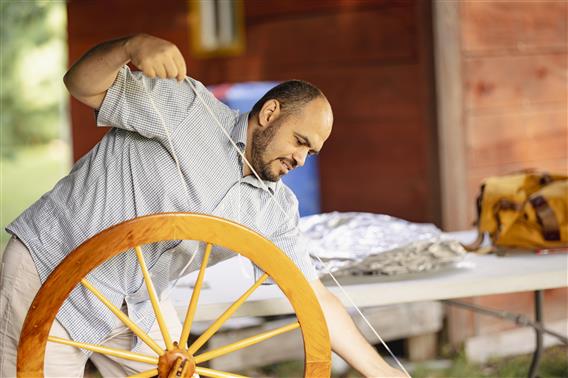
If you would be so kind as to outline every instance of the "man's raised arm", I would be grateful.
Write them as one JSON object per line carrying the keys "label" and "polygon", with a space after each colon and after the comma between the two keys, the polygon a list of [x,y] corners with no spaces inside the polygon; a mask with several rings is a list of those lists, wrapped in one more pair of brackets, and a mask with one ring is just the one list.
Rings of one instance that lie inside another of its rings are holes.
{"label": "man's raised arm", "polygon": [[175,45],[162,39],[145,34],[136,35],[122,38],[102,43],[96,46],[83,55],[69,70],[64,77],[64,82],[70,94],[78,100],[95,109],[99,109],[107,91],[112,85],[121,67],[130,62],[139,69],[148,77],[175,78],[180,81],[186,77],[186,66],[183,56]]}

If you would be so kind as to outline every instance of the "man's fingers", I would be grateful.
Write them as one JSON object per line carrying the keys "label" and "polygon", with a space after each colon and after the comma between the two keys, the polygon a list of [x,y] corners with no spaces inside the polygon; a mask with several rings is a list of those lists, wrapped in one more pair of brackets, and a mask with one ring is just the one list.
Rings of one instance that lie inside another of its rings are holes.
{"label": "man's fingers", "polygon": [[174,59],[166,59],[164,63],[164,65],[166,72],[167,78],[176,78],[178,75],[178,70],[173,60]]}
{"label": "man's fingers", "polygon": [[169,78],[175,78],[179,81],[185,80],[186,74],[186,67],[185,62],[180,52],[176,49],[175,51],[157,56],[152,59],[147,59],[139,65],[135,64],[147,77],[154,78],[156,77],[164,79]]}
{"label": "man's fingers", "polygon": [[149,77],[170,78],[175,78],[180,81],[185,79],[187,71],[185,61],[178,47],[172,43],[146,34],[140,34],[132,38],[128,52],[132,63],[137,67],[142,70],[145,75]]}
{"label": "man's fingers", "polygon": [[156,71],[152,68],[143,68],[139,67],[141,68],[144,75],[150,78],[155,78],[156,76]]}
{"label": "man's fingers", "polygon": [[164,63],[157,63],[154,67],[157,77],[161,78],[163,79],[167,77],[166,73],[166,69],[163,64]]}
{"label": "man's fingers", "polygon": [[176,65],[178,74],[177,76],[177,80],[180,81],[185,79],[187,72],[186,64],[184,59],[180,52],[176,51],[178,52],[173,54],[173,59]]}

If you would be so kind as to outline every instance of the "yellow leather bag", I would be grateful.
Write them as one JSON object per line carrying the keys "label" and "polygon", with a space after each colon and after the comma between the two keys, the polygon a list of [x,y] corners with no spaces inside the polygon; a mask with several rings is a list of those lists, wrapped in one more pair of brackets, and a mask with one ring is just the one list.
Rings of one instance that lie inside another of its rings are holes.
{"label": "yellow leather bag", "polygon": [[530,250],[535,250],[568,247],[568,176],[564,175],[532,172],[525,172],[488,178],[483,182],[477,201],[477,208],[478,218],[476,222],[479,233],[477,241],[473,244],[465,247],[471,250],[479,248],[485,234],[490,236],[493,246]]}

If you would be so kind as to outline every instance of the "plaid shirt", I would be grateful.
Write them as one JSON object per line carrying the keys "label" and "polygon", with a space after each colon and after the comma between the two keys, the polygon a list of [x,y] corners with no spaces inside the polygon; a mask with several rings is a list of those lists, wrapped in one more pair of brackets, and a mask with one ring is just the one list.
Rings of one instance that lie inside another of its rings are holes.
{"label": "plaid shirt", "polygon": [[[267,237],[288,255],[309,280],[317,278],[307,251],[307,244],[297,227],[299,217],[297,200],[291,190],[281,182],[265,182],[267,189],[253,176],[242,177],[242,162],[234,148],[215,124],[187,82],[147,78],[139,72],[132,72],[126,65],[119,72],[113,86],[109,89],[97,115],[97,125],[112,127],[95,147],[74,165],[72,171],[8,226],[7,230],[20,238],[30,251],[42,283],[65,256],[90,237],[111,226],[132,218],[160,212],[195,212],[215,215],[243,224]],[[118,308],[126,303],[130,318],[148,332],[155,319],[134,251],[128,251],[113,258],[91,272],[86,278]],[[75,341],[101,343],[120,322],[107,308],[82,285],[78,285],[60,309],[57,318]],[[184,274],[198,269],[204,249],[203,243],[188,241],[173,241],[144,245],[143,252],[157,291],[161,295],[171,287],[193,254],[198,254]],[[239,147],[244,150],[247,133],[247,114],[240,115],[220,102],[198,81],[192,82]],[[179,160],[181,171],[189,192],[189,197],[177,169],[161,117],[168,128],[174,150]],[[213,248],[210,265],[233,256],[232,252]],[[268,192],[272,191],[280,205],[290,213],[284,215],[272,201]],[[150,95],[158,111],[152,106]]]}

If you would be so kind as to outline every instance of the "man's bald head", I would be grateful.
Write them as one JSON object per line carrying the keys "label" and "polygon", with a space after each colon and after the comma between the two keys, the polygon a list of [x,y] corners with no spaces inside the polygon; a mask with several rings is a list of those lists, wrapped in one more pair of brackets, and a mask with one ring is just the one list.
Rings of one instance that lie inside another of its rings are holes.
{"label": "man's bald head", "polygon": [[249,115],[249,119],[258,115],[265,103],[270,100],[277,100],[280,105],[281,116],[286,117],[299,111],[309,102],[319,97],[325,98],[325,97],[321,90],[311,83],[301,80],[289,80],[279,84],[271,89],[260,99],[256,103],[253,107]]}

